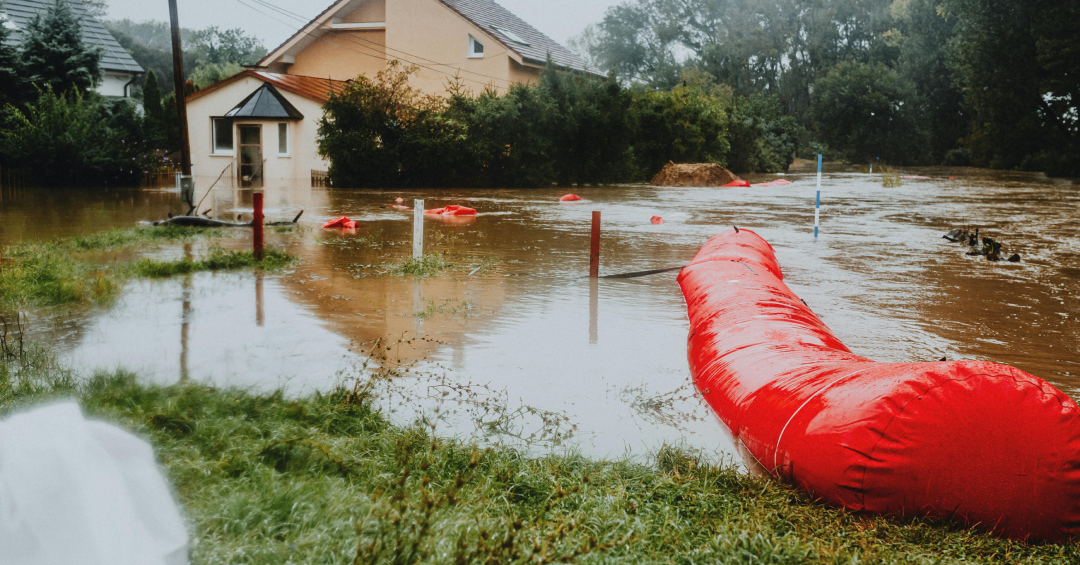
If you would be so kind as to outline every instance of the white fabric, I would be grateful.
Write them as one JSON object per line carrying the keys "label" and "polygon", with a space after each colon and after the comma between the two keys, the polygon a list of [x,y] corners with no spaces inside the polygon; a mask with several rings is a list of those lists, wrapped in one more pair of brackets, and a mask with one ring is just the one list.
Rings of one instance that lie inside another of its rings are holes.
{"label": "white fabric", "polygon": [[0,565],[182,565],[188,562],[187,536],[183,521],[167,483],[157,467],[151,445],[117,426],[85,419],[77,403],[66,401],[15,414],[0,422]]}

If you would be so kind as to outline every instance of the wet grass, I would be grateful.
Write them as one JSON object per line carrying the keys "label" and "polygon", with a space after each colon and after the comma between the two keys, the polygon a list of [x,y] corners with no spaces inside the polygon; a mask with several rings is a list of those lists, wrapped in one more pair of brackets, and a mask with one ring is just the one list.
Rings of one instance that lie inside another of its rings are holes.
{"label": "wet grass", "polygon": [[231,270],[245,268],[257,268],[267,270],[275,270],[280,269],[294,262],[297,258],[282,251],[271,249],[265,249],[262,261],[256,260],[252,251],[239,252],[226,250],[214,245],[206,257],[197,259],[187,257],[171,261],[164,261],[149,259],[143,259],[131,264],[130,269],[134,275],[146,278],[161,278],[203,271]]}
{"label": "wet grass", "polygon": [[471,303],[459,299],[447,298],[440,301],[429,300],[425,300],[426,304],[425,308],[414,313],[414,317],[421,319],[427,319],[436,315],[444,315],[459,318],[464,318],[469,316],[473,306]]}
{"label": "wet grass", "polygon": [[628,461],[595,461],[571,453],[532,458],[510,448],[483,448],[438,436],[438,427],[424,422],[409,426],[393,426],[375,409],[362,389],[292,399],[281,393],[260,394],[188,384],[167,386],[143,385],[130,372],[103,373],[82,381],[37,349],[33,354],[0,362],[0,413],[56,396],[76,396],[90,415],[116,422],[150,440],[191,522],[192,563],[664,563],[845,564],[1076,563],[1080,558],[1080,544],[1034,545],[1001,539],[946,523],[855,515],[820,506],[803,493],[776,481],[748,476],[727,465],[715,464],[692,452],[662,447],[647,465]]}
{"label": "wet grass", "polygon": [[881,165],[880,168],[882,179],[882,186],[886,188],[893,188],[902,186],[902,182],[901,175],[892,167],[885,165]]}
{"label": "wet grass", "polygon": [[446,270],[454,268],[458,266],[457,264],[446,260],[443,254],[439,253],[432,253],[428,254],[423,254],[420,258],[410,257],[390,265],[390,272],[397,275],[408,276],[419,278],[424,278],[437,276]]}
{"label": "wet grass", "polygon": [[103,262],[86,257],[96,252],[109,251],[160,242],[188,242],[197,238],[224,237],[228,230],[164,226],[106,232],[62,239],[45,243],[25,243],[4,247],[0,264],[0,311],[12,311],[20,308],[72,304],[89,304],[106,302],[114,297],[125,280],[130,277],[161,277],[198,271],[248,268],[279,269],[295,259],[283,252],[268,249],[262,263],[256,263],[251,253],[229,252],[213,246],[209,255],[201,259],[182,259],[174,261],[158,261],[146,259],[137,261]]}

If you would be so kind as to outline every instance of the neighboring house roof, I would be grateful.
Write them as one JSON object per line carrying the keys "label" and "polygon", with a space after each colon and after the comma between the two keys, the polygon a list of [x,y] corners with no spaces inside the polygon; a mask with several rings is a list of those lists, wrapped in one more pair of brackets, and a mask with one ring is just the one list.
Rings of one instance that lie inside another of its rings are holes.
{"label": "neighboring house roof", "polygon": [[[589,66],[579,57],[571,52],[492,0],[433,0],[443,4],[473,24],[489,33],[507,48],[529,63],[541,65],[546,64],[549,53],[555,65],[574,70],[604,76],[599,70]],[[259,64],[267,65],[277,58],[284,49],[306,34],[319,35],[328,30],[324,22],[330,14],[356,0],[339,0],[328,7],[266,56]],[[393,48],[398,52],[404,53],[408,50]]]}
{"label": "neighboring house roof", "polygon": [[[90,12],[81,0],[72,0],[68,3],[73,13],[80,21],[83,41],[86,45],[101,47],[103,54],[100,65],[103,70],[136,73],[141,73],[145,71]],[[0,6],[0,13],[6,13],[9,20],[15,27],[9,37],[9,44],[17,45],[21,43],[24,30],[35,15],[45,12],[52,3],[52,0],[3,0]]]}
{"label": "neighboring house roof", "polygon": [[227,113],[224,117],[260,119],[303,119],[303,115],[269,83],[264,84]]}
{"label": "neighboring house roof", "polygon": [[248,69],[190,95],[185,99],[189,101],[199,98],[246,77],[252,77],[272,85],[277,88],[312,100],[324,105],[329,99],[331,93],[339,94],[343,92],[348,82],[308,76],[281,74]]}

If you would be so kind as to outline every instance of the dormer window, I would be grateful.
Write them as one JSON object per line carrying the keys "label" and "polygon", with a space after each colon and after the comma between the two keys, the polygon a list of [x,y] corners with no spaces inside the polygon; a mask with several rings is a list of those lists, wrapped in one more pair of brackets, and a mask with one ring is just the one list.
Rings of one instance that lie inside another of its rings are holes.
{"label": "dormer window", "polygon": [[468,58],[484,58],[484,48],[483,44],[470,34],[468,40]]}

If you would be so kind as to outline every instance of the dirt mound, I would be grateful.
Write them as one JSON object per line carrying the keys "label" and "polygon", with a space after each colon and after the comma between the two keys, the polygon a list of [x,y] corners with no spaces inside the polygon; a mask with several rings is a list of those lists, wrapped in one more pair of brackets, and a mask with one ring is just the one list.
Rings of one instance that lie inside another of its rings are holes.
{"label": "dirt mound", "polygon": [[670,162],[652,179],[651,184],[655,186],[690,187],[721,187],[739,178],[725,168],[713,163],[677,164]]}

